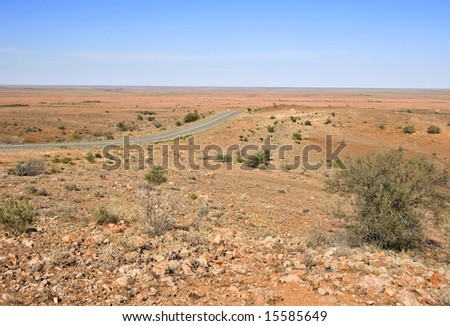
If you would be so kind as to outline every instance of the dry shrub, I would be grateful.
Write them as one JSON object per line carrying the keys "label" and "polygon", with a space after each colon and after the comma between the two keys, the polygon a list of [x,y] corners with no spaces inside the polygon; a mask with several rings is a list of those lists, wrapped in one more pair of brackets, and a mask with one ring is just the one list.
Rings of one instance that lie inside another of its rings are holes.
{"label": "dry shrub", "polygon": [[31,160],[23,161],[19,162],[16,166],[13,173],[19,176],[35,176],[37,175],[46,173],[46,165],[45,161],[32,159]]}
{"label": "dry shrub", "polygon": [[177,201],[171,192],[163,192],[161,188],[154,186],[155,187],[149,186],[145,187],[140,185],[138,188],[138,199],[144,223],[144,229],[146,233],[152,236],[159,236],[164,234],[174,226],[174,221],[173,217]]}

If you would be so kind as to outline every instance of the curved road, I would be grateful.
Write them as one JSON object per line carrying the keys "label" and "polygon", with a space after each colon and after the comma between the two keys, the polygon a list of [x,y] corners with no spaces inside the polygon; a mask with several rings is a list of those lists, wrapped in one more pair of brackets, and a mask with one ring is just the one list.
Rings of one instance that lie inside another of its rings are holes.
{"label": "curved road", "polygon": [[[145,136],[134,139],[130,138],[130,144],[154,142],[171,140],[177,137],[201,132],[216,126],[228,120],[238,114],[240,112],[224,112],[202,120],[188,126],[164,132],[158,134]],[[71,147],[86,147],[103,146],[116,144],[118,145],[123,144],[123,139],[118,140],[82,142],[58,143],[34,144],[12,145],[0,145],[0,150],[16,150],[20,149],[24,150],[28,149],[51,148],[64,146]]]}

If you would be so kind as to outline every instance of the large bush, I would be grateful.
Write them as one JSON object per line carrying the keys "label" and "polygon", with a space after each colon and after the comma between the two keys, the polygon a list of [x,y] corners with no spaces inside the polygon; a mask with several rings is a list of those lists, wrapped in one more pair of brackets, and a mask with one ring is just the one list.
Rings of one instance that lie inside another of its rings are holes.
{"label": "large bush", "polygon": [[400,250],[410,248],[418,244],[423,237],[423,225],[425,213],[432,213],[432,217],[439,218],[447,206],[449,199],[448,192],[444,188],[448,181],[448,173],[425,159],[420,157],[406,159],[401,151],[392,151],[387,153],[354,160],[349,162],[348,169],[338,171],[329,182],[330,189],[355,195],[355,215],[351,217],[351,233],[355,239],[375,244],[383,248]]}

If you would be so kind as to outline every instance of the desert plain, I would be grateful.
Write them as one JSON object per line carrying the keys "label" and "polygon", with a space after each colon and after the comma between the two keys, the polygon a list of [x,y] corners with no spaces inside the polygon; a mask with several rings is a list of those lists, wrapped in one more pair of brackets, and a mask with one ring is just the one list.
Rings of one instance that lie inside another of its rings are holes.
{"label": "desert plain", "polygon": [[[35,214],[28,228],[19,234],[3,227],[0,234],[0,305],[11,305],[450,305],[450,225],[446,220],[436,226],[425,220],[425,238],[422,247],[403,251],[384,249],[368,244],[354,246],[346,239],[346,220],[338,212],[352,212],[352,199],[326,190],[326,182],[346,160],[394,150],[403,152],[405,156],[422,156],[444,169],[450,168],[450,90],[228,88],[116,87],[5,87],[0,87],[0,199],[3,204],[9,197],[32,206]],[[102,146],[78,147],[66,143],[120,140],[126,135],[132,139],[186,127],[186,114],[197,112],[199,119],[194,124],[228,111],[240,113],[208,130],[177,139],[182,145],[192,136],[200,147],[215,145],[225,148],[235,145],[261,144],[268,136],[272,144],[293,146],[283,159],[276,151],[271,157],[272,168],[244,168],[234,154],[216,169],[205,168],[203,153],[196,151],[193,157],[200,167],[180,169],[173,164],[175,158],[187,164],[187,153],[171,151],[170,146],[175,140],[153,144],[156,157],[168,157],[167,180],[154,187],[144,178],[150,167],[139,168],[138,152],[131,152],[130,168],[106,169],[112,157],[105,157]],[[286,168],[293,155],[300,155],[305,147],[316,144],[325,150],[326,135],[331,135],[333,149],[345,143],[337,163],[326,169],[324,152],[311,152],[310,161],[323,164],[320,169]],[[167,227],[160,235],[148,229],[149,209],[167,218]],[[17,173],[17,165],[31,160],[41,162],[44,170],[34,176]],[[46,148],[7,148],[11,145],[51,144],[59,146]],[[429,126],[439,127],[439,133],[429,133]],[[404,132],[409,125],[415,132]],[[170,151],[162,153],[166,144]]]}

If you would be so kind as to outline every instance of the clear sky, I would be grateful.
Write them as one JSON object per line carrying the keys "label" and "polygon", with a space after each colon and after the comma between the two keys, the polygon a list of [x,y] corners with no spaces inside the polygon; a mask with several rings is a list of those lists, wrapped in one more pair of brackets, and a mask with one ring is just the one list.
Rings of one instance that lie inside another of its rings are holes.
{"label": "clear sky", "polygon": [[167,0],[129,1],[62,1],[41,1],[0,0],[0,84],[69,85],[216,86],[305,87],[450,88],[450,1],[425,0],[421,1],[385,0],[333,1],[262,1],[173,1]]}

